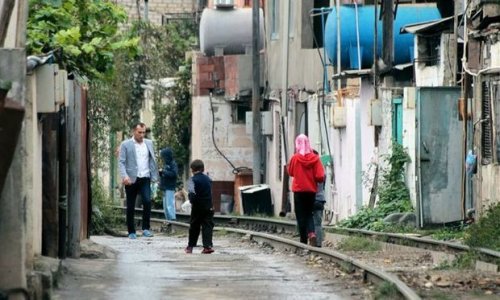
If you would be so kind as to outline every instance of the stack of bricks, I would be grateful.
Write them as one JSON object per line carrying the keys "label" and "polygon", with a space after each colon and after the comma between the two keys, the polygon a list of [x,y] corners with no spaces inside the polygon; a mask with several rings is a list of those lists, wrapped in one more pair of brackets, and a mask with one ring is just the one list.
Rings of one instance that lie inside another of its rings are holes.
{"label": "stack of bricks", "polygon": [[194,96],[205,96],[209,94],[211,90],[224,90],[225,86],[224,58],[223,56],[208,57],[200,55],[194,60],[195,64],[193,67],[193,76]]}

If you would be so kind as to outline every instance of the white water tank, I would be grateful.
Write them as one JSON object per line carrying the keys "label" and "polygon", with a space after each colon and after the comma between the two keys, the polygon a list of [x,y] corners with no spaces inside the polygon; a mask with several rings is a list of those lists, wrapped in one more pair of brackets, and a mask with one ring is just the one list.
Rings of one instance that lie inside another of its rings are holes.
{"label": "white water tank", "polygon": [[[221,55],[235,55],[244,54],[251,50],[252,44],[252,8],[220,9],[211,9],[207,8],[203,10],[200,22],[200,49],[206,56]],[[264,21],[262,9],[259,9],[259,36],[259,50],[263,49],[264,39]]]}
{"label": "white water tank", "polygon": [[214,0],[214,4],[216,8],[233,8],[234,6],[234,0]]}

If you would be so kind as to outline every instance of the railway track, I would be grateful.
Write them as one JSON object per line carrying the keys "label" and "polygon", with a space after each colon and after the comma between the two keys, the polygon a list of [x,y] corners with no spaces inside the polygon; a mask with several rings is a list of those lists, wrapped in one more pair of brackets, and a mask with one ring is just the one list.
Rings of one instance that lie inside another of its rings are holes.
{"label": "railway track", "polygon": [[[326,263],[334,263],[345,272],[350,274],[355,273],[360,274],[364,283],[368,282],[375,285],[386,283],[392,284],[402,298],[415,300],[420,298],[418,294],[396,276],[384,271],[366,264],[353,258],[338,252],[323,248],[314,247],[272,234],[223,226],[215,226],[214,231],[223,231],[237,234],[248,237],[252,241],[267,245],[286,253],[297,253],[307,251],[307,255],[313,255],[320,258]],[[177,229],[181,228],[187,230],[190,223],[178,221],[168,221]],[[152,218],[150,222],[155,223],[159,226],[164,223],[164,219]],[[261,229],[263,220],[252,220],[258,223],[252,223]],[[270,225],[271,229],[276,226]]]}
{"label": "railway track", "polygon": [[[248,236],[252,240],[269,245],[286,253],[298,253],[298,251],[308,251],[312,256],[320,257],[323,261],[334,263],[346,272],[360,274],[364,281],[378,284],[382,282],[391,283],[397,290],[400,295],[406,299],[420,299],[419,293],[422,294],[422,285],[415,284],[412,272],[416,267],[410,263],[404,263],[409,255],[426,260],[429,251],[455,255],[465,254],[471,251],[469,247],[455,243],[445,242],[399,234],[374,232],[363,230],[326,228],[335,235],[343,237],[355,235],[378,241],[385,245],[395,244],[395,249],[390,252],[391,267],[384,266],[384,262],[373,263],[377,258],[370,260],[370,256],[378,256],[378,254],[368,253],[347,253],[336,251],[335,247],[327,246],[322,248],[312,247],[297,242],[297,237],[290,238],[296,233],[296,226],[295,222],[265,218],[242,216],[216,215],[214,219],[217,229]],[[475,256],[477,260],[489,264],[490,269],[498,270],[498,263],[500,259],[500,253],[487,249],[474,249],[481,255]],[[171,222],[175,227],[188,228],[189,214],[177,213],[177,222]],[[152,217],[157,222],[164,223],[163,210],[152,210]],[[497,296],[500,292],[497,287],[500,282],[500,278],[494,276],[490,285],[493,285],[492,292],[487,290]],[[417,266],[432,269],[432,258],[431,263],[427,262],[420,264],[417,260]],[[440,287],[446,284],[446,280],[435,283]],[[433,283],[425,282],[425,288],[429,284],[433,287]],[[434,277],[438,275],[427,275],[426,277]],[[140,209],[136,212],[140,215]],[[116,207],[123,210],[123,207]]]}
{"label": "railway track", "polygon": [[[412,236],[403,234],[378,232],[359,229],[354,229],[331,227],[324,227],[327,231],[338,235],[359,236],[365,237],[385,243],[400,245],[409,247],[442,252],[455,255],[460,254],[464,254],[473,251],[477,254],[478,261],[494,265],[500,270],[500,252],[495,251],[483,248],[478,248],[472,249],[468,246],[456,243]],[[214,221],[217,226],[240,228],[261,232],[295,234],[296,232],[296,223],[292,221],[278,220],[274,219],[246,216],[214,215]],[[190,215],[183,213],[176,213],[178,222],[189,222]],[[159,219],[164,219],[164,214],[162,210],[152,210],[152,217]],[[125,207],[114,207],[116,208],[125,211]],[[141,209],[136,209],[137,213],[141,212]]]}

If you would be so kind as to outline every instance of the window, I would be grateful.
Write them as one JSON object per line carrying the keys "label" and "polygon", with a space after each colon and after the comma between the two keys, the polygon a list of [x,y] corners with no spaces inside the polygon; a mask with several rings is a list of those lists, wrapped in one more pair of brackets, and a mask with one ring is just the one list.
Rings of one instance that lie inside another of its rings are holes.
{"label": "window", "polygon": [[275,40],[279,38],[279,0],[271,0],[270,3],[270,11],[271,21],[270,19],[271,25],[271,40]]}
{"label": "window", "polygon": [[433,66],[438,64],[440,57],[440,47],[441,35],[435,35],[433,36],[422,36],[418,38],[418,62],[422,62],[427,66]]}
{"label": "window", "polygon": [[238,101],[239,102],[233,102],[232,105],[232,122],[235,123],[245,123],[246,119],[246,112],[251,110],[250,102],[246,101],[242,102]]}

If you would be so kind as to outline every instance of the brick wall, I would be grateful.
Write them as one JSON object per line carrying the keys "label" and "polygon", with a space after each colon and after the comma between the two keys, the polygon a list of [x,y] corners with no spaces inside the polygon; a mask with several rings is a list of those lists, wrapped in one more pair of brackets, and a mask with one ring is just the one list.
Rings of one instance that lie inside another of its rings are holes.
{"label": "brick wall", "polygon": [[[196,7],[197,0],[148,0],[148,15],[150,22],[154,24],[161,25],[162,23],[162,14],[183,13],[191,13],[195,11]],[[128,14],[129,18],[129,22],[132,22],[138,20],[138,16],[136,4],[136,0],[116,0],[117,4],[125,8]],[[144,0],[139,0],[141,18],[144,18],[144,10],[145,4]]]}
{"label": "brick wall", "polygon": [[220,56],[214,57],[207,57],[200,54],[194,59],[193,74],[193,80],[192,82],[193,86],[194,96],[201,96],[209,94],[210,89],[215,89],[216,87],[224,89],[225,80],[224,63],[224,57]]}

